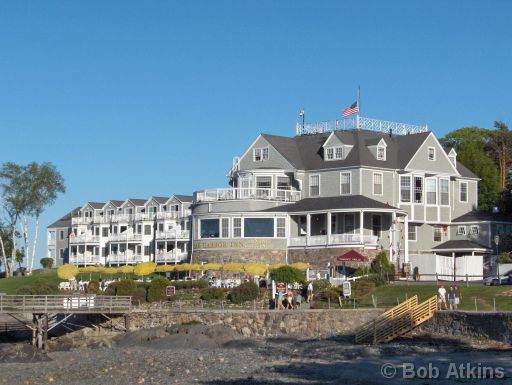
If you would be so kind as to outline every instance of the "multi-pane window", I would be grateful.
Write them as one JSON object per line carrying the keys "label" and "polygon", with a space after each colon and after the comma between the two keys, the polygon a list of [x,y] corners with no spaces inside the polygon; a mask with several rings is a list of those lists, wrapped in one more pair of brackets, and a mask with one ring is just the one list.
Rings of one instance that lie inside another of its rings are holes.
{"label": "multi-pane window", "polygon": [[334,148],[330,147],[332,148],[327,148],[327,160],[333,160],[334,158]]}
{"label": "multi-pane window", "polygon": [[343,159],[343,148],[341,147],[329,147],[324,151],[326,151],[325,160],[336,160]]}
{"label": "multi-pane window", "polygon": [[277,179],[277,189],[284,190],[290,190],[291,185],[290,178],[287,176],[278,176]]}
{"label": "multi-pane window", "polygon": [[416,241],[417,239],[417,226],[415,225],[409,225],[408,228],[408,240],[411,241]]}
{"label": "multi-pane window", "polygon": [[460,182],[460,202],[467,202],[468,200],[468,183],[466,182]]}
{"label": "multi-pane window", "polygon": [[277,218],[276,221],[276,236],[281,238],[286,236],[286,219],[284,218]]}
{"label": "multi-pane window", "polygon": [[434,178],[430,178],[426,179],[426,203],[429,204],[433,205],[437,204],[437,180]]}
{"label": "multi-pane window", "polygon": [[351,173],[349,172],[347,173],[341,173],[340,176],[340,189],[341,195],[344,195],[351,194]]}
{"label": "multi-pane window", "polygon": [[221,223],[221,238],[229,238],[229,218],[222,218]]}
{"label": "multi-pane window", "polygon": [[381,146],[378,146],[377,149],[377,160],[386,160],[386,151],[385,147]]}
{"label": "multi-pane window", "polygon": [[241,228],[242,230],[241,223],[241,218],[233,218],[233,238],[240,238],[241,236]]}
{"label": "multi-pane window", "polygon": [[320,176],[318,175],[311,175],[309,179],[310,185],[310,196],[319,196],[320,194]]}
{"label": "multi-pane window", "polygon": [[441,205],[449,205],[449,180],[447,179],[440,179],[439,182],[440,202]]}
{"label": "multi-pane window", "polygon": [[434,226],[433,231],[433,238],[434,242],[440,242],[442,239],[442,230],[441,226]]}
{"label": "multi-pane window", "polygon": [[144,225],[144,235],[151,235],[151,225]]}
{"label": "multi-pane window", "polygon": [[381,173],[374,173],[373,176],[373,194],[376,195],[382,195],[383,193],[383,174]]}
{"label": "multi-pane window", "polygon": [[343,159],[343,148],[341,147],[336,147],[335,150],[335,159]]}
{"label": "multi-pane window", "polygon": [[150,246],[144,246],[144,254],[145,256],[149,256],[150,254]]}
{"label": "multi-pane window", "polygon": [[270,176],[258,176],[256,179],[256,187],[259,189],[270,189],[272,185],[272,177]]}
{"label": "multi-pane window", "polygon": [[59,239],[62,240],[64,239],[64,232],[65,231],[61,230],[59,232]]}
{"label": "multi-pane window", "polygon": [[355,217],[353,214],[349,214],[344,216],[344,232],[348,234],[353,234],[355,229]]}
{"label": "multi-pane window", "polygon": [[479,229],[478,225],[471,225],[470,230],[470,234],[475,235],[477,235],[479,233]]}
{"label": "multi-pane window", "polygon": [[466,235],[466,226],[458,226],[457,229],[457,235]]}
{"label": "multi-pane window", "polygon": [[405,202],[406,203],[411,201],[411,180],[410,176],[400,176],[400,198],[401,202]]}
{"label": "multi-pane window", "polygon": [[423,178],[415,175],[414,180],[414,203],[422,203],[423,201]]}
{"label": "multi-pane window", "polygon": [[429,161],[435,161],[435,148],[433,147],[428,147],[428,156],[427,156]]}
{"label": "multi-pane window", "polygon": [[253,151],[253,157],[254,161],[265,161],[269,159],[269,149],[268,147],[264,147],[262,148],[255,148]]}

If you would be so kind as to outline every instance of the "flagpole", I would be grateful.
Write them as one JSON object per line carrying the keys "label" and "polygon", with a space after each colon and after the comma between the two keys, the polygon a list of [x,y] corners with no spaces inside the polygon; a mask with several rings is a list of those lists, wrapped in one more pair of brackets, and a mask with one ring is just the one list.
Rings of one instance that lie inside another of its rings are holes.
{"label": "flagpole", "polygon": [[356,121],[357,129],[360,129],[359,119],[361,111],[360,96],[360,87],[358,84],[357,100],[357,104],[358,110],[356,118]]}

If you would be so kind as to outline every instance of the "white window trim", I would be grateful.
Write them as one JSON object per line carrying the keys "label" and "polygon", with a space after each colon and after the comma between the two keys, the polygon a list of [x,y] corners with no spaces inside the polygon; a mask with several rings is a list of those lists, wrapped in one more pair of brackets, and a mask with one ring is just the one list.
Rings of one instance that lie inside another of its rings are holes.
{"label": "white window trim", "polygon": [[[219,227],[219,239],[229,239],[231,234],[231,218],[229,217],[220,217],[219,220],[220,220]],[[223,232],[223,228],[222,223],[226,218],[228,222],[227,234],[224,234]]]}
{"label": "white window trim", "polygon": [[[373,172],[372,181],[372,185],[373,195],[382,196],[384,195],[384,182],[383,173],[379,172]],[[375,191],[375,175],[380,175],[381,177],[381,194],[377,194]]]}
{"label": "white window trim", "polygon": [[[382,161],[386,161],[387,154],[386,147],[382,145],[378,145],[376,148],[376,159]],[[381,158],[379,158],[379,149],[383,149],[383,157]]]}
{"label": "white window trim", "polygon": [[[439,225],[435,225],[433,226],[432,227],[433,232],[432,234],[432,238],[433,242],[443,242],[443,227]],[[437,227],[440,231],[440,237],[441,237],[440,241],[436,241],[435,238],[435,234]]]}
{"label": "white window trim", "polygon": [[[309,197],[320,197],[321,195],[321,175],[319,174],[313,174],[309,175],[309,187],[308,185],[309,191],[308,190]],[[311,188],[312,184],[311,183],[311,179],[316,176],[318,177],[318,195],[312,195],[311,192]]]}
{"label": "white window trim", "polygon": [[[429,146],[427,150],[427,160],[430,161],[436,161],[436,148],[432,146]],[[433,159],[430,159],[430,150],[433,150]]]}
{"label": "white window trim", "polygon": [[[425,177],[422,175],[411,175],[411,203],[414,204],[421,205],[425,204],[426,200],[425,181]],[[422,192],[421,190],[422,196],[422,201],[420,202],[416,202],[416,195],[415,178],[420,178],[422,182]]]}
{"label": "white window trim", "polygon": [[[399,187],[399,203],[407,204],[411,204],[413,203],[412,194],[412,186],[411,175],[400,175],[398,179]],[[404,178],[408,178],[409,180],[409,193],[410,191],[409,201],[402,201],[402,190],[401,179]]]}
{"label": "white window trim", "polygon": [[[278,239],[287,238],[287,222],[285,217],[276,217],[274,220],[274,238]],[[284,220],[284,236],[282,237],[278,236],[278,220],[280,219]]]}
{"label": "white window trim", "polygon": [[[471,225],[470,228],[470,234],[473,235],[478,235],[479,233],[479,226],[477,225]],[[475,230],[476,228],[476,232]]]}
{"label": "white window trim", "polygon": [[[425,197],[425,205],[428,206],[438,206],[440,201],[439,198],[439,186],[438,179],[434,177],[424,178],[425,187],[424,185]],[[435,182],[435,187],[434,191],[436,195],[436,202],[434,203],[429,203],[428,200],[428,195],[429,191],[427,187],[428,185],[428,181],[430,180],[434,180]]]}
{"label": "white window trim", "polygon": [[[408,227],[408,241],[411,242],[417,242],[418,237],[418,233],[417,229],[418,227],[417,225],[413,225],[409,224]],[[409,230],[412,228],[414,228],[415,239],[411,239],[409,235]]]}
{"label": "white window trim", "polygon": [[[326,161],[330,161],[343,160],[344,158],[344,153],[343,146],[330,146],[325,148],[325,153],[324,160]],[[331,159],[328,158],[327,154],[329,150],[332,150],[333,152],[333,158]],[[336,155],[336,151],[337,149],[341,149],[341,156],[339,159]]]}
{"label": "white window trim", "polygon": [[[458,192],[459,198],[458,198],[460,203],[467,203],[469,200],[469,183],[466,181],[459,181],[459,190]],[[466,185],[466,199],[465,201],[461,200],[461,190],[462,192],[461,185],[464,184]]]}
{"label": "white window trim", "polygon": [[[235,239],[239,239],[244,237],[244,233],[243,228],[244,226],[242,217],[234,217],[231,219],[231,223],[230,230],[231,238]],[[240,237],[236,236],[235,236],[234,232],[235,228],[235,219],[240,219]]]}
{"label": "white window trim", "polygon": [[[346,172],[340,172],[340,181],[339,186],[340,190],[340,195],[346,196],[347,195],[352,195],[352,172],[350,171]],[[350,181],[349,186],[349,193],[343,193],[342,190],[342,182],[341,184],[343,174],[348,174],[350,179],[348,180]]]}
{"label": "white window trim", "polygon": [[457,228],[457,235],[465,235],[463,236],[467,235],[466,228],[467,227],[463,225],[459,225]]}
{"label": "white window trim", "polygon": [[[269,147],[267,146],[263,146],[265,147],[259,147],[253,148],[253,161],[256,162],[260,162],[269,160],[270,155],[269,152]],[[259,149],[260,154],[260,158],[258,161],[256,158],[256,154]],[[267,151],[267,158],[265,159],[263,155],[264,153],[264,149],[268,150]]]}

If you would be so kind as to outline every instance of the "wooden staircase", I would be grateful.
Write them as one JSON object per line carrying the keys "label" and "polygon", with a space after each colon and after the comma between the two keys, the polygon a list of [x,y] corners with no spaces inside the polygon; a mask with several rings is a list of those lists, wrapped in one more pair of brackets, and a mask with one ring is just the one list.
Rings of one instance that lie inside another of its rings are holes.
{"label": "wooden staircase", "polygon": [[424,322],[432,318],[437,308],[437,296],[434,296],[419,304],[417,294],[383,313],[375,319],[363,325],[356,331],[355,340],[356,343],[371,343],[388,342],[399,336],[405,334]]}

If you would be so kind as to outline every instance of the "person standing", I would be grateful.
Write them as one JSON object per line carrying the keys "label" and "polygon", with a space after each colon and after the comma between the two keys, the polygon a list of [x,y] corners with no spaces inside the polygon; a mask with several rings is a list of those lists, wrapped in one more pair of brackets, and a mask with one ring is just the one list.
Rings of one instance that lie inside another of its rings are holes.
{"label": "person standing", "polygon": [[458,305],[459,305],[462,298],[461,294],[461,290],[460,289],[456,284],[454,288],[455,292],[455,297],[454,306],[455,310],[458,310]]}
{"label": "person standing", "polygon": [[444,287],[444,285],[440,285],[439,289],[438,290],[438,307],[441,311],[444,304],[444,309],[447,310],[446,297],[446,290]]}
{"label": "person standing", "polygon": [[306,302],[310,304],[313,298],[313,285],[310,281],[307,287],[307,297]]}
{"label": "person standing", "polygon": [[449,306],[450,310],[454,310],[455,302],[455,290],[453,286],[450,286],[448,294],[448,298]]}

